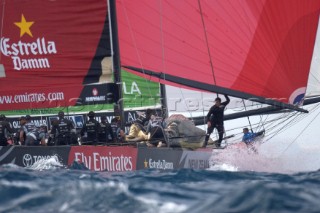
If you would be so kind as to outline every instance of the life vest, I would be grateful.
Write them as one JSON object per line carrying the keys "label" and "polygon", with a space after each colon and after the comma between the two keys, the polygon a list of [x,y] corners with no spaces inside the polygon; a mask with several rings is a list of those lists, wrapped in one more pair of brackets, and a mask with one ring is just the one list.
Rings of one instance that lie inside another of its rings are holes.
{"label": "life vest", "polygon": [[59,133],[62,134],[70,133],[71,129],[70,128],[70,121],[66,119],[62,119],[58,121],[58,128],[57,128]]}

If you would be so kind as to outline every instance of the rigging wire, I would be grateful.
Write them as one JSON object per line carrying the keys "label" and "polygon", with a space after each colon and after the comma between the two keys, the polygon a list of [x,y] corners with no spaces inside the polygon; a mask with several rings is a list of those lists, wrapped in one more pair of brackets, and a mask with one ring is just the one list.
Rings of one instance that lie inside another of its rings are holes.
{"label": "rigging wire", "polygon": [[134,31],[131,24],[130,20],[128,16],[127,9],[125,6],[126,4],[123,3],[123,0],[121,4],[118,5],[122,5],[122,9],[123,9],[125,16],[127,24],[128,22],[128,27],[130,32],[130,36],[133,42],[134,49],[136,53],[139,63],[144,75],[149,77],[149,81],[147,78],[148,77],[143,78],[146,83],[150,98],[151,96],[152,98],[153,93],[152,95],[151,89],[149,84],[151,76],[149,76],[146,74],[145,73],[144,66],[142,60],[142,58],[139,51],[138,52],[138,47],[136,39],[134,35]]}
{"label": "rigging wire", "polygon": [[[275,132],[272,136],[268,136],[270,137],[262,143],[264,143],[275,137],[276,135],[280,133],[280,131],[286,128],[286,125],[290,123],[292,121],[289,119],[294,119],[298,118],[296,116],[297,114],[295,113],[293,114],[287,119],[286,120],[284,123],[288,122],[287,123],[287,124],[284,125],[275,131]],[[272,127],[275,127],[279,124],[276,124]]]}
{"label": "rigging wire", "polygon": [[311,122],[312,124],[314,120],[320,115],[320,110],[315,117],[310,121],[308,125],[306,125],[296,137],[284,150],[280,155],[281,155],[288,150],[291,145],[295,142],[296,142],[296,141],[302,134],[311,124]]}
{"label": "rigging wire", "polygon": [[[268,131],[268,136],[269,140],[279,133],[286,130],[289,126],[294,124],[293,120],[298,121],[297,117],[303,119],[304,116],[294,117],[297,113],[295,111],[295,114],[289,113],[282,113],[281,115],[274,118],[270,120],[268,120],[269,115],[267,115],[265,119],[261,122],[263,118],[260,114],[260,120],[258,123],[252,123],[253,128],[258,128],[261,124],[262,123],[265,125],[264,129],[267,133]],[[238,136],[243,133],[235,133],[237,134],[233,134],[235,139],[230,142],[239,142],[239,138],[235,137]],[[240,126],[232,129],[229,129],[228,132],[234,131],[242,128],[246,126]],[[281,128],[275,128],[280,125],[281,123]],[[286,122],[285,126],[282,125]],[[268,141],[265,141],[261,143],[264,143]],[[311,109],[310,112],[312,111]]]}
{"label": "rigging wire", "polygon": [[[211,54],[210,48],[209,45],[207,33],[205,24],[203,16],[203,13],[201,5],[200,0],[198,0],[198,3],[201,16],[202,23],[205,37],[207,49],[210,61],[210,65],[212,74],[213,75],[214,85],[218,84],[216,82],[216,81],[213,65]],[[217,95],[218,97],[218,94]]]}
{"label": "rigging wire", "polygon": [[[253,131],[251,123],[249,116],[247,116],[247,117],[250,127],[252,133]],[[247,109],[243,98],[242,100],[244,107],[245,111],[247,111]]]}
{"label": "rigging wire", "polygon": [[[276,128],[275,134],[274,132],[272,136],[268,136],[270,137],[262,143],[264,143],[268,141],[274,137],[278,134],[285,131],[290,127],[294,125],[302,120],[309,115],[307,114],[302,114],[298,112],[296,112],[292,113],[290,114],[292,115],[284,117],[287,119],[283,122],[279,121],[278,123],[274,125],[275,126],[270,128],[274,128],[275,127],[281,123],[281,127],[277,129]],[[319,105],[318,103],[318,105],[311,109],[310,112],[311,113],[317,109]],[[283,123],[286,123],[284,126]]]}
{"label": "rigging wire", "polygon": [[[226,131],[227,135],[231,133],[233,135],[234,135],[233,139],[228,139],[228,144],[237,143],[241,141],[243,132],[241,131],[240,130],[247,126],[245,126],[242,125],[231,129],[229,129]],[[277,116],[276,118],[268,120],[265,119],[264,123],[267,125],[271,126],[270,129],[273,129],[274,129],[274,127],[270,125],[278,121],[283,123],[283,120],[287,120],[287,117],[289,116],[283,116],[281,113],[281,116]],[[253,128],[257,128],[260,124],[261,123],[260,121],[256,123],[252,123]],[[267,127],[266,129],[265,128],[266,132],[269,130]],[[232,132],[236,131],[239,133],[234,133]],[[269,115],[265,116],[268,117]]]}
{"label": "rigging wire", "polygon": [[[286,130],[286,129],[294,125],[302,120],[306,117],[310,115],[308,114],[303,114],[301,115],[294,120],[294,122],[290,122],[290,124],[286,125],[288,126],[279,132],[282,132]],[[318,108],[319,104],[316,105],[318,106],[316,106],[309,111],[311,113],[313,112]]]}
{"label": "rigging wire", "polygon": [[264,116],[260,115],[259,114],[260,120],[258,127],[256,129],[258,132],[261,128],[261,126],[264,131],[265,129],[265,127],[263,121],[262,123],[263,117]]}
{"label": "rigging wire", "polygon": [[[270,124],[267,128],[266,126],[266,131],[269,132],[268,135],[268,139],[263,142],[264,143],[268,141],[272,138],[276,136],[276,134],[277,134],[287,129],[290,124],[293,123],[294,123],[293,120],[298,118],[297,117],[298,112],[294,112],[292,113],[284,113],[276,119],[279,119],[272,125]],[[275,128],[280,125],[278,124],[281,124],[280,128]],[[284,126],[284,123],[288,123],[286,124]],[[269,131],[270,130],[272,131]]]}

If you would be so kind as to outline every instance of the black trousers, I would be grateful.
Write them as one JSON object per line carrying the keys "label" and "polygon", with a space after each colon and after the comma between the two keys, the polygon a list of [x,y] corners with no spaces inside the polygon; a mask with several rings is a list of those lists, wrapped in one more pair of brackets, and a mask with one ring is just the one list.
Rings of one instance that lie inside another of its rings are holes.
{"label": "black trousers", "polygon": [[162,141],[166,143],[166,139],[164,131],[162,127],[158,126],[154,127],[152,127],[150,131],[151,136],[151,140],[150,143],[156,145],[157,145],[159,141]]}
{"label": "black trousers", "polygon": [[54,145],[70,145],[71,141],[71,139],[70,135],[59,135],[56,139],[56,144]]}
{"label": "black trousers", "polygon": [[207,128],[207,132],[205,140],[206,146],[209,139],[210,135],[213,131],[215,129],[217,129],[219,137],[218,140],[218,145],[220,145],[222,141],[223,137],[224,129],[224,125],[222,124],[215,124],[211,122],[211,126]]}

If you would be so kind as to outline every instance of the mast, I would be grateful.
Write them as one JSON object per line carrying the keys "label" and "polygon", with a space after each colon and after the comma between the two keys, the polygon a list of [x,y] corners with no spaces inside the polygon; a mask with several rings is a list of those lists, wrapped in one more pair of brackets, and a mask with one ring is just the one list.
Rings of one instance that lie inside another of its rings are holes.
{"label": "mast", "polygon": [[161,106],[162,114],[163,118],[167,118],[168,116],[167,98],[165,97],[167,97],[166,94],[166,88],[164,84],[160,84],[160,90]]}
{"label": "mast", "polygon": [[118,92],[119,101],[118,102],[114,104],[114,115],[119,117],[121,122],[121,128],[124,128],[125,121],[123,104],[122,83],[121,72],[120,51],[118,39],[118,28],[117,24],[116,5],[116,0],[108,0],[108,6],[109,24],[110,30],[111,46],[112,52],[113,70],[114,82],[117,84]]}

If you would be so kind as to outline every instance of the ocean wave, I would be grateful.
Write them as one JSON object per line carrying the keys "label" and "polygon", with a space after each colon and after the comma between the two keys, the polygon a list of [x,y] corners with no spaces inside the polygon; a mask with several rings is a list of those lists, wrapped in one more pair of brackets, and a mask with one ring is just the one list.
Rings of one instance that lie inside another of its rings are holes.
{"label": "ocean wave", "polygon": [[244,171],[196,170],[187,169],[166,171],[152,170],[144,170],[132,172],[115,173],[103,172],[94,172],[80,169],[64,168],[44,170],[38,170],[5,166],[1,166],[0,171],[0,197],[0,212],[120,212],[140,212],[145,213],[162,212],[160,213],[187,212],[194,213],[203,212],[315,212],[320,206],[318,199],[320,193],[318,189],[320,182],[320,171],[287,174],[264,172]]}

